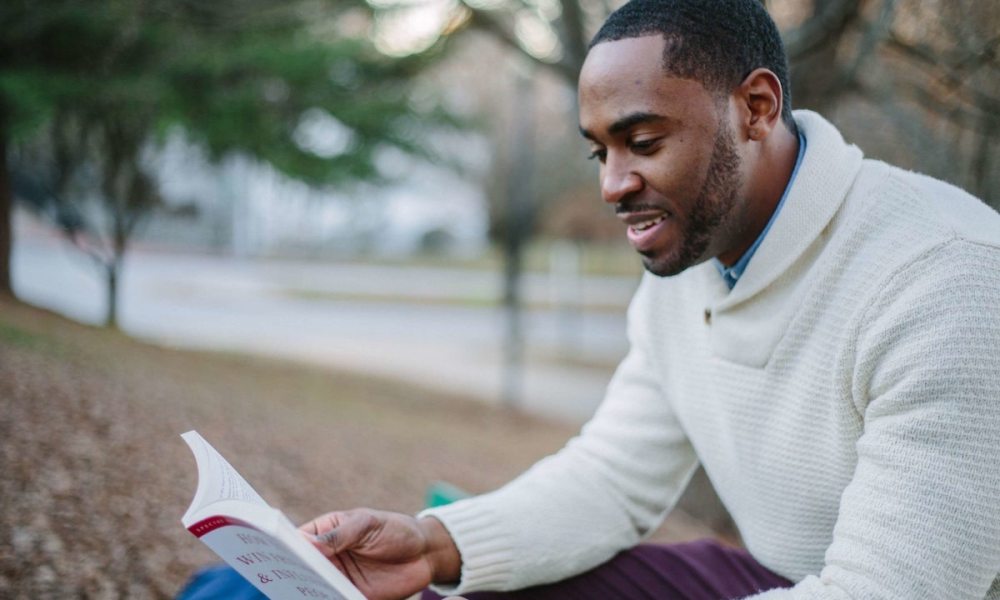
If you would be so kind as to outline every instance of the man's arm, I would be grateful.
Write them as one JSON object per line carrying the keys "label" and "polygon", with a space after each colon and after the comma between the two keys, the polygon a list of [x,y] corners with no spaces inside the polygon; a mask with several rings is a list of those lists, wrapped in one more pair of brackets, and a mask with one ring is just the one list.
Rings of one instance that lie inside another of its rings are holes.
{"label": "man's arm", "polygon": [[958,240],[935,250],[889,280],[869,307],[857,333],[853,397],[865,428],[856,445],[857,463],[853,478],[842,495],[838,517],[822,571],[791,588],[755,596],[753,600],[942,599],[983,599],[993,584],[992,598],[1000,598],[1000,586],[994,585],[1000,568],[1000,250]]}
{"label": "man's arm", "polygon": [[634,546],[657,527],[674,503],[697,465],[697,458],[662,386],[664,368],[651,357],[648,320],[656,309],[645,279],[628,312],[630,350],[613,377],[604,400],[593,419],[560,452],[539,462],[524,474],[497,491],[421,513],[438,517],[452,535],[462,557],[462,574],[458,587],[438,586],[438,593],[461,593],[480,590],[505,591],[562,580],[603,563],[619,551]]}

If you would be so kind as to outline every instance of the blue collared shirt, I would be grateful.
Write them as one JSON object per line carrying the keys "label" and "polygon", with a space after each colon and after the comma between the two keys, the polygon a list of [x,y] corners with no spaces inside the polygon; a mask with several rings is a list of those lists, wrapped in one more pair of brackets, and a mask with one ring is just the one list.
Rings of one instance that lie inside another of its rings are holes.
{"label": "blue collared shirt", "polygon": [[716,258],[712,258],[716,266],[729,289],[733,288],[747,267],[752,257],[766,236],[781,210],[795,179],[803,158],[806,146],[806,140],[800,129],[799,134],[799,149],[795,165],[785,189],[770,219],[756,240],[733,266],[727,267]]}

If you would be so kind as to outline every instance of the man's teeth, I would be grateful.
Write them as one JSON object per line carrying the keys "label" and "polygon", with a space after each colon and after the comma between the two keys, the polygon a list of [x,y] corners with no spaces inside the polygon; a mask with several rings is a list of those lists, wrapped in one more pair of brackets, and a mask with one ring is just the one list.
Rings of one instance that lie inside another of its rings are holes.
{"label": "man's teeth", "polygon": [[661,222],[665,219],[665,215],[661,215],[653,219],[634,224],[632,226],[633,229],[637,231],[643,231],[652,227]]}

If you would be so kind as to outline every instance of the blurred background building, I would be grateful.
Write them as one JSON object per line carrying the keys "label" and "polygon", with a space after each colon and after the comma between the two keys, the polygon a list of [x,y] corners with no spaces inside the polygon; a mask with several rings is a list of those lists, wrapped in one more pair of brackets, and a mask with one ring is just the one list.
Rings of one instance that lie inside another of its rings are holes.
{"label": "blurred background building", "polygon": [[[388,152],[379,158],[379,169],[394,172],[396,181],[382,185],[359,185],[352,193],[314,187],[283,174],[269,164],[245,155],[235,155],[213,165],[196,145],[190,143],[178,132],[156,151],[156,179],[163,202],[136,236],[136,242],[188,251],[200,251],[243,257],[272,257],[345,258],[359,256],[402,257],[417,254],[477,256],[488,250],[488,214],[486,198],[481,186],[446,167]],[[454,144],[465,156],[486,155],[480,138],[469,137]],[[335,136],[316,124],[309,135],[321,140]]]}

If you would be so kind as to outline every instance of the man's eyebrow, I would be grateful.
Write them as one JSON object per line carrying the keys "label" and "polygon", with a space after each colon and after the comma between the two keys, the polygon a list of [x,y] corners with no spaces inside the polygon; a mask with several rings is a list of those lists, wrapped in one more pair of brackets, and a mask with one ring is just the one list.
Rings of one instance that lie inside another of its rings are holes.
{"label": "man's eyebrow", "polygon": [[629,129],[634,126],[640,124],[664,121],[669,119],[665,116],[647,112],[637,112],[625,116],[612,123],[608,128],[608,133],[612,135],[618,134]]}
{"label": "man's eyebrow", "polygon": [[[636,112],[627,115],[617,120],[610,125],[607,130],[609,135],[616,135],[631,128],[636,125],[640,124],[665,121],[671,120],[670,118],[659,114],[647,112]],[[579,131],[583,137],[592,140],[594,139],[593,134],[581,126]]]}

